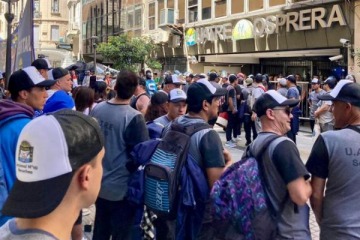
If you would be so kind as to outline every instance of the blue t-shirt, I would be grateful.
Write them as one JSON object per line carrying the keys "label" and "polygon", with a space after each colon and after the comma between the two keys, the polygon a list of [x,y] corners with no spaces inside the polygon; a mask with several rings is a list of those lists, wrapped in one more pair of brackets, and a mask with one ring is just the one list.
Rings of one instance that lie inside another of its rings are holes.
{"label": "blue t-shirt", "polygon": [[151,96],[157,92],[158,91],[156,83],[153,79],[147,79],[146,82],[146,91],[149,96]]}

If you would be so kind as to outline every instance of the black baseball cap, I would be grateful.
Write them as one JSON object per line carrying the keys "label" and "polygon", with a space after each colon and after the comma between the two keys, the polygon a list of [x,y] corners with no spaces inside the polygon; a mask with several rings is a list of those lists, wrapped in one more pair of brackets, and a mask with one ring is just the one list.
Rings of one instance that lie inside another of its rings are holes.
{"label": "black baseball cap", "polygon": [[16,93],[23,90],[28,90],[32,88],[33,87],[49,87],[55,84],[57,82],[53,80],[46,80],[39,72],[35,67],[31,66],[28,67],[24,68],[16,71],[10,76],[8,90],[9,88],[10,93]]}
{"label": "black baseball cap", "polygon": [[297,105],[300,101],[301,100],[293,99],[288,99],[277,92],[277,91],[273,90],[269,90],[263,94],[258,98],[254,104],[253,109],[256,113],[258,117],[264,116],[267,110],[268,109],[272,109],[279,106],[286,106],[293,107]]}
{"label": "black baseball cap", "polygon": [[166,92],[162,91],[159,91],[157,92],[153,95],[152,96],[150,100],[151,104],[154,105],[160,105],[166,103],[168,100],[168,94]]}
{"label": "black baseball cap", "polygon": [[61,67],[57,67],[57,68],[52,69],[52,73],[54,80],[57,80],[63,77],[68,74],[69,74],[69,71],[68,70]]}
{"label": "black baseball cap", "polygon": [[288,75],[286,78],[287,80],[293,83],[296,83],[296,77],[295,79],[294,75]]}
{"label": "black baseball cap", "polygon": [[206,79],[199,79],[198,81],[190,85],[187,92],[187,98],[186,102],[190,105],[196,105],[200,104],[205,100],[209,99],[211,97],[216,97],[225,95],[228,91],[224,88],[216,88]]}
{"label": "black baseball cap", "polygon": [[331,92],[317,97],[319,98],[317,99],[323,100],[340,101],[349,103],[355,106],[360,107],[360,85],[350,80],[340,80],[335,87]]}
{"label": "black baseball cap", "polygon": [[98,124],[93,118],[76,111],[66,109],[41,116],[32,120],[22,130],[17,141],[15,161],[16,171],[16,180],[2,211],[4,215],[22,218],[38,218],[49,214],[60,204],[66,193],[71,183],[74,174],[80,167],[94,159],[104,146],[104,141],[102,133]]}
{"label": "black baseball cap", "polygon": [[33,66],[38,70],[42,69],[49,70],[52,68],[50,63],[49,62],[46,58],[39,58],[35,60],[34,60],[31,65],[32,66]]}

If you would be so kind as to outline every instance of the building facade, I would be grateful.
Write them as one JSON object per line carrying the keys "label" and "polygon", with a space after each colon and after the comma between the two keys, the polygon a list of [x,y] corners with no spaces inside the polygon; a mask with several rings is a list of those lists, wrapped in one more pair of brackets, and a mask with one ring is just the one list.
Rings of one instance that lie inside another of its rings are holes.
{"label": "building facade", "polygon": [[79,0],[67,0],[67,4],[69,17],[68,22],[68,27],[66,33],[66,42],[71,44],[72,48],[72,56],[74,60],[80,60],[83,58],[82,55],[83,51],[82,50],[82,36],[81,32],[82,20],[81,13],[82,15],[82,2]]}

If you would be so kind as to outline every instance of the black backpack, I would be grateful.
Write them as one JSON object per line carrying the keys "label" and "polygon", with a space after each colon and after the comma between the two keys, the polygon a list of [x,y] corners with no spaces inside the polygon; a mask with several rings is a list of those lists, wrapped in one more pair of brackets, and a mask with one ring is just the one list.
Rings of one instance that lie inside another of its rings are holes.
{"label": "black backpack", "polygon": [[182,169],[187,160],[190,141],[191,136],[195,133],[201,130],[211,128],[207,123],[200,123],[184,127],[181,125],[174,122],[170,126],[170,128],[160,140],[151,156],[150,161],[145,165],[144,172],[144,202],[146,206],[160,218],[170,220],[176,218],[177,203],[181,189],[180,178]]}

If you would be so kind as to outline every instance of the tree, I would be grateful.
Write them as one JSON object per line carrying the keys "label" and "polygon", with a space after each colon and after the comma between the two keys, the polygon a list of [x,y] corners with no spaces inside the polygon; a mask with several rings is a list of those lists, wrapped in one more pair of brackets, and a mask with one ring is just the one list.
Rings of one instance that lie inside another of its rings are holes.
{"label": "tree", "polygon": [[108,42],[104,42],[99,44],[98,51],[100,53],[106,58],[110,60],[114,63],[114,67],[120,70],[125,69],[131,70],[135,72],[139,71],[141,67],[145,64],[149,67],[153,69],[161,69],[162,65],[157,61],[151,58],[152,54],[156,51],[157,45],[155,45],[151,39],[146,37],[133,37],[127,34],[123,34],[119,36],[111,36],[108,38]]}

